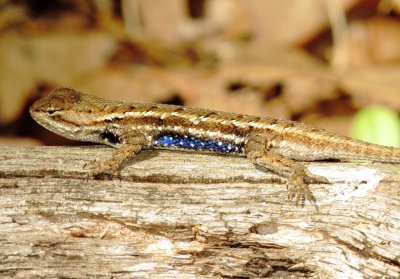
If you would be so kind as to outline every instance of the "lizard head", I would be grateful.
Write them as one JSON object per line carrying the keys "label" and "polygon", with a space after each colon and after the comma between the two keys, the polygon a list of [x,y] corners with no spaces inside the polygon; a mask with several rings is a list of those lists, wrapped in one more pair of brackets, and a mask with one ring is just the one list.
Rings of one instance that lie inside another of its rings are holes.
{"label": "lizard head", "polygon": [[73,140],[86,141],[107,144],[113,146],[120,146],[120,137],[114,132],[110,130],[107,123],[100,118],[98,114],[103,115],[104,110],[110,107],[112,109],[116,107],[111,105],[119,105],[123,103],[115,101],[108,101],[98,97],[84,94],[68,88],[58,88],[43,98],[33,103],[29,110],[32,118],[42,126],[51,131],[62,136]]}
{"label": "lizard head", "polygon": [[82,116],[85,112],[81,105],[85,102],[86,95],[69,88],[58,88],[43,98],[39,99],[31,105],[29,111],[33,119],[48,130],[65,137],[76,140],[87,140],[87,134],[84,128],[84,124],[82,121]]}
{"label": "lizard head", "polygon": [[29,110],[32,118],[41,125],[47,129],[58,134],[71,139],[70,135],[73,130],[77,130],[79,127],[73,127],[72,123],[67,123],[63,118],[64,115],[73,108],[76,104],[80,102],[81,98],[81,93],[71,89],[65,88],[58,88],[45,97],[38,100],[32,104]]}

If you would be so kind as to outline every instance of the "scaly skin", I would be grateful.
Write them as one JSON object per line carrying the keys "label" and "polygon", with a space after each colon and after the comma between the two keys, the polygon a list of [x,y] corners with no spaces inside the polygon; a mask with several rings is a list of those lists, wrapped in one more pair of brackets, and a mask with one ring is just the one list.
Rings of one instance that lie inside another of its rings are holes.
{"label": "scaly skin", "polygon": [[88,174],[94,176],[102,173],[118,171],[123,163],[145,148],[159,147],[164,148],[192,148],[199,150],[208,149],[222,153],[231,153],[245,156],[254,163],[288,178],[288,190],[289,198],[295,197],[296,205],[303,195],[315,204],[315,199],[307,185],[311,183],[328,183],[326,178],[312,174],[307,169],[300,161],[310,161],[334,159],[339,160],[359,159],[383,162],[400,163],[400,149],[372,144],[333,134],[324,130],[317,129],[298,122],[263,117],[244,115],[170,105],[127,103],[106,100],[65,88],[59,88],[33,104],[30,109],[31,116],[40,124],[46,128],[69,139],[106,144],[118,149],[112,157],[100,163]]}

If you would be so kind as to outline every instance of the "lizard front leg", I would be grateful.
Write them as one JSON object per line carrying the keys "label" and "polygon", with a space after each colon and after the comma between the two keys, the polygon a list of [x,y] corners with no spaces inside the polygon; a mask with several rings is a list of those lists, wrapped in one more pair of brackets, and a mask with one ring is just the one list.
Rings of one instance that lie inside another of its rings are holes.
{"label": "lizard front leg", "polygon": [[88,177],[94,177],[100,174],[107,173],[115,174],[121,167],[123,163],[135,156],[138,153],[145,147],[149,145],[144,135],[138,134],[127,133],[121,136],[123,143],[112,156],[112,157],[102,161],[95,163],[93,169],[89,172]]}
{"label": "lizard front leg", "polygon": [[288,193],[288,197],[291,201],[294,196],[295,204],[298,205],[301,198],[304,197],[312,203],[317,209],[316,200],[309,188],[309,183],[328,183],[327,179],[324,177],[312,174],[302,163],[296,161],[278,154],[268,151],[273,142],[279,142],[279,137],[272,138],[262,135],[251,135],[246,143],[245,148],[246,155],[254,164],[259,165],[276,173],[287,178],[288,178],[287,185]]}

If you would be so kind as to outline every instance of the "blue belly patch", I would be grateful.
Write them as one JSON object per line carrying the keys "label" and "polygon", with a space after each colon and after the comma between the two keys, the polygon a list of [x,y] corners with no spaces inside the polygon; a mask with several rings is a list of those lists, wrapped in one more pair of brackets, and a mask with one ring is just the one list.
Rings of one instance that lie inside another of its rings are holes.
{"label": "blue belly patch", "polygon": [[209,150],[224,153],[243,153],[244,149],[242,144],[239,145],[234,143],[229,142],[209,140],[205,140],[200,138],[184,135],[174,134],[164,134],[155,138],[153,144],[158,147],[171,148],[198,149],[196,150]]}

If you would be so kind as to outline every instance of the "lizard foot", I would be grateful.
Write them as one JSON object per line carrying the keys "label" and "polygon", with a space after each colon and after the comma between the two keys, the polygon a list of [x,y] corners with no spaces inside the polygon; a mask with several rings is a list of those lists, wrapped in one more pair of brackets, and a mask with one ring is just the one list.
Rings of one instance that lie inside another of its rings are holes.
{"label": "lizard foot", "polygon": [[116,174],[119,169],[119,167],[114,164],[112,160],[103,160],[105,161],[101,161],[90,163],[83,168],[88,168],[89,170],[86,174],[86,180],[93,178],[98,179],[96,178],[101,178],[105,177],[110,179]]}
{"label": "lizard foot", "polygon": [[300,170],[296,170],[290,177],[287,183],[288,195],[289,200],[294,200],[297,207],[301,199],[303,207],[305,202],[303,201],[308,200],[316,209],[318,212],[318,206],[316,202],[316,199],[313,194],[309,188],[309,184],[314,183],[321,183],[325,184],[330,182],[324,177],[317,175],[312,174],[306,169],[302,169]]}

